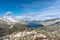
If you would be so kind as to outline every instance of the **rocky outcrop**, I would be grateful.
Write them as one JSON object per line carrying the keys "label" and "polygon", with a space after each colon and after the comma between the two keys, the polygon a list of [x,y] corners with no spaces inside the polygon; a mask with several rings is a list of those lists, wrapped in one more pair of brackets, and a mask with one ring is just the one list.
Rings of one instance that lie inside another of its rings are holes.
{"label": "rocky outcrop", "polygon": [[26,31],[22,32],[14,33],[10,35],[5,36],[4,39],[5,40],[55,40],[55,35],[53,34],[52,36],[52,33],[47,32],[43,30],[44,31],[40,30],[34,30],[32,31]]}

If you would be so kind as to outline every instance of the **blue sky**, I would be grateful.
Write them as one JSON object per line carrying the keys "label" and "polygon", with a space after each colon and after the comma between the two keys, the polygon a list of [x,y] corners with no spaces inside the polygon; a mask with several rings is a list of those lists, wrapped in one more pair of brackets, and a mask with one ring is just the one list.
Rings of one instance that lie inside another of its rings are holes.
{"label": "blue sky", "polygon": [[31,19],[32,20],[37,18],[37,20],[40,19],[47,19],[60,17],[59,14],[60,16],[60,0],[0,0],[0,15],[8,14],[12,13],[13,16],[17,16],[18,18],[22,18],[23,20],[23,18],[27,19]]}

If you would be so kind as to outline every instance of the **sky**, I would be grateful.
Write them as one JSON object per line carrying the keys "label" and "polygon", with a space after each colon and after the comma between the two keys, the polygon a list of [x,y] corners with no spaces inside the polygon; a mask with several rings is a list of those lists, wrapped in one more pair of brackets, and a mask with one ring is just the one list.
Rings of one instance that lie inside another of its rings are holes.
{"label": "sky", "polygon": [[11,15],[18,19],[31,20],[42,20],[56,18],[60,18],[60,0],[0,0],[0,15],[4,15],[9,16],[7,15],[13,14]]}

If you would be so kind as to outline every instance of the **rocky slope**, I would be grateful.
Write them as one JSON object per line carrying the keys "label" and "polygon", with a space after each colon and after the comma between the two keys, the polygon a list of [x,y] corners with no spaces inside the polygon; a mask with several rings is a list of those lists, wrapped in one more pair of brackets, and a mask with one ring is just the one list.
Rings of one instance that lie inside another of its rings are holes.
{"label": "rocky slope", "polygon": [[54,33],[47,32],[43,30],[34,30],[30,31],[25,31],[16,33],[10,34],[12,35],[8,35],[2,38],[5,40],[58,40],[55,35]]}

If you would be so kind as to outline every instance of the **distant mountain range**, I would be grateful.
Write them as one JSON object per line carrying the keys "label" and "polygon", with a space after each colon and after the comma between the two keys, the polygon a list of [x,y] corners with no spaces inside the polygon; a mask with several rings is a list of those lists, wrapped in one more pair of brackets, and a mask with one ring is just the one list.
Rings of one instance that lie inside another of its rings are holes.
{"label": "distant mountain range", "polygon": [[58,31],[56,32],[60,31],[60,18],[54,18],[56,19],[52,19],[46,20],[43,22],[40,23],[42,24],[46,27],[43,29],[50,31]]}
{"label": "distant mountain range", "polygon": [[50,19],[42,21],[41,24],[46,25],[51,25],[57,23],[57,24],[60,22],[60,18],[56,18],[54,19]]}

